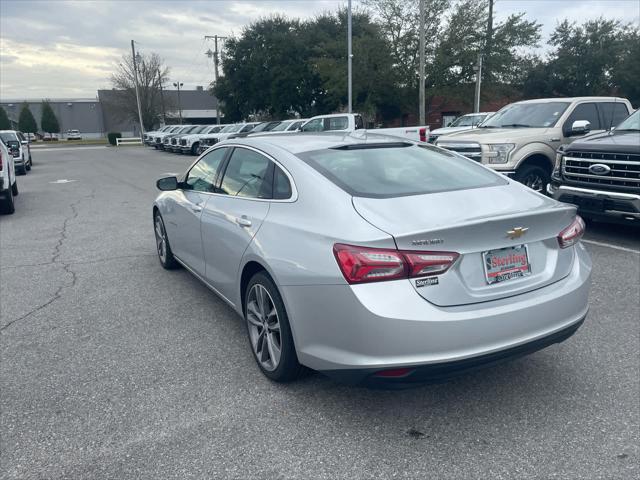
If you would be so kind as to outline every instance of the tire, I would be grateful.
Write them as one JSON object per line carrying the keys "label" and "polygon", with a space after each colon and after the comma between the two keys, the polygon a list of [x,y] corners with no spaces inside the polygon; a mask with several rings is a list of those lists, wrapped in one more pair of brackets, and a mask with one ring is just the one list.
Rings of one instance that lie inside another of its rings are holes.
{"label": "tire", "polygon": [[31,169],[31,163],[25,163],[25,169],[26,171],[30,171]]}
{"label": "tire", "polygon": [[14,182],[14,183],[11,188],[12,194],[13,196],[17,196],[19,193],[17,182]]}
{"label": "tire", "polygon": [[285,383],[298,379],[306,373],[307,369],[299,364],[287,314],[281,297],[273,281],[266,272],[259,272],[252,277],[246,289],[244,314],[250,348],[258,366],[264,375],[275,382]]}
{"label": "tire", "polygon": [[551,180],[549,172],[540,166],[534,165],[525,165],[518,169],[514,177],[517,181],[542,194],[546,194],[546,186]]}
{"label": "tire", "polygon": [[17,167],[15,170],[17,175],[25,175],[27,174],[27,170],[26,165],[23,164],[21,167]]}
{"label": "tire", "polygon": [[158,256],[161,266],[168,270],[178,269],[179,265],[172,252],[162,217],[159,212],[156,212],[154,216],[154,231]]}
{"label": "tire", "polygon": [[199,144],[200,143],[196,142],[192,145],[190,154],[194,156],[198,155]]}
{"label": "tire", "polygon": [[7,214],[13,214],[15,211],[14,196],[12,192],[8,192],[8,194],[4,201],[0,201],[0,213]]}

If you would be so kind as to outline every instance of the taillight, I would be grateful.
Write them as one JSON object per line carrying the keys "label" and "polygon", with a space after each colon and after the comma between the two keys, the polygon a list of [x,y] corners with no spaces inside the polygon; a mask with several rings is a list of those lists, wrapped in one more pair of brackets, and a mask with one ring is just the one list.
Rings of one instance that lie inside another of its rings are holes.
{"label": "taillight", "polygon": [[560,248],[566,248],[571,246],[578,242],[582,237],[585,231],[585,224],[583,220],[580,216],[576,215],[576,216],[572,223],[566,228],[559,233],[557,237]]}
{"label": "taillight", "polygon": [[424,252],[404,251],[363,247],[335,243],[333,251],[339,266],[347,282],[351,284],[391,280],[443,274],[453,265],[460,254],[453,252]]}
{"label": "taillight", "polygon": [[419,131],[419,137],[421,142],[427,142],[427,128],[420,128]]}
{"label": "taillight", "polygon": [[445,273],[453,264],[457,259],[459,254],[452,252],[404,252],[403,254],[409,265],[409,277],[418,277]]}
{"label": "taillight", "polygon": [[345,278],[350,283],[358,283],[380,281],[404,278],[407,278],[407,266],[400,252],[396,250],[390,250],[361,247],[339,244],[334,245],[334,254]]}
{"label": "taillight", "polygon": [[0,150],[0,170],[4,169],[3,168],[2,153]]}

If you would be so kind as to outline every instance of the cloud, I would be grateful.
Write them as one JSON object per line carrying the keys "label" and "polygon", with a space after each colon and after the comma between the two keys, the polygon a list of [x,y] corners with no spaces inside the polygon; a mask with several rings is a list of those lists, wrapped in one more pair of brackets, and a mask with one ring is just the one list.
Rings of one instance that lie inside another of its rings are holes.
{"label": "cloud", "polygon": [[[240,33],[243,27],[259,18],[279,13],[292,17],[307,18],[343,7],[347,0],[253,0],[183,1],[169,2],[153,0],[143,1],[68,1],[40,2],[0,0],[0,95],[6,99],[75,97],[94,97],[98,88],[109,87],[109,76],[119,58],[130,53],[130,40],[135,39],[139,50],[158,53],[171,69],[172,80],[180,80],[188,88],[209,84],[213,78],[213,67],[210,59],[203,54],[214,45],[203,36],[216,34],[226,36]],[[558,0],[501,0],[496,3],[497,20],[524,10],[528,19],[534,19],[543,24],[543,42],[547,39],[557,22],[566,17],[579,21],[600,16],[638,22],[640,13],[636,0],[584,1]],[[359,8],[359,0],[354,0],[354,6]]]}

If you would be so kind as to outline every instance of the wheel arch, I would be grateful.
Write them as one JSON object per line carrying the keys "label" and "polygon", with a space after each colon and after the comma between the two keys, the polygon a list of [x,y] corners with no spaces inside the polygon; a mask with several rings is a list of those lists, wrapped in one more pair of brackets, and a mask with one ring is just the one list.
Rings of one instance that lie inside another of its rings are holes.
{"label": "wheel arch", "polygon": [[516,170],[519,170],[526,166],[531,165],[539,166],[547,171],[550,175],[553,170],[555,161],[551,159],[544,153],[538,152],[527,155],[525,159],[520,162]]}

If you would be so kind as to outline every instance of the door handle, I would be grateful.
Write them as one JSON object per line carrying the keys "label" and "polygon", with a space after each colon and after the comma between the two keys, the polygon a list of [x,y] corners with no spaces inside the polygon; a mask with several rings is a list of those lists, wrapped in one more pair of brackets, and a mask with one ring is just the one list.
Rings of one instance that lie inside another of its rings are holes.
{"label": "door handle", "polygon": [[242,227],[250,227],[252,224],[251,220],[250,220],[245,216],[241,216],[243,217],[236,217],[236,219],[235,220],[238,225]]}
{"label": "door handle", "polygon": [[202,207],[201,204],[195,204],[194,206],[193,204],[191,208],[194,213],[200,213],[202,211]]}

